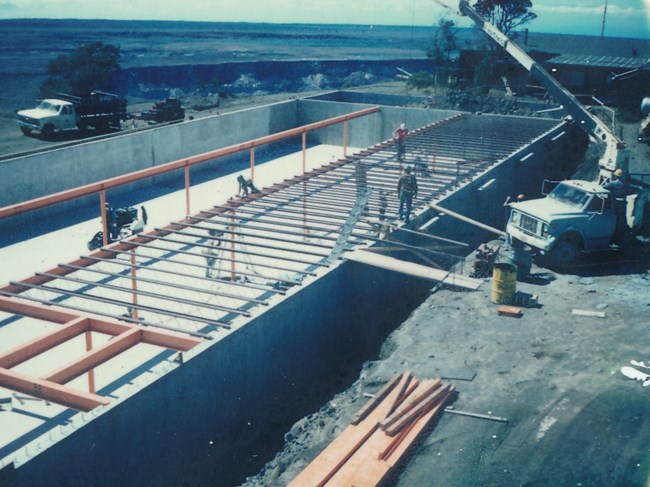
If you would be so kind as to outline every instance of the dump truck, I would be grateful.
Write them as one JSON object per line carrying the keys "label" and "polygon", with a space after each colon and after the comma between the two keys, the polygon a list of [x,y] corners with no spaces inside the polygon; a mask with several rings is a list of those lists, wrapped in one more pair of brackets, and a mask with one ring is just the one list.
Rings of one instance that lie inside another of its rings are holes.
{"label": "dump truck", "polygon": [[82,97],[60,93],[56,97],[42,100],[36,108],[17,111],[17,122],[21,131],[26,135],[38,133],[45,139],[51,139],[57,132],[75,130],[85,131],[91,128],[101,132],[105,132],[111,129],[120,129],[122,121],[127,119],[127,101],[117,95],[100,91],[95,91],[86,97]]}
{"label": "dump truck", "polygon": [[[583,252],[619,249],[625,247],[618,242],[621,220],[630,233],[644,234],[648,232],[647,215],[650,210],[648,203],[650,199],[650,185],[640,180],[636,180],[628,174],[629,149],[604,122],[585,108],[580,102],[540,65],[504,34],[480,15],[466,0],[461,0],[459,4],[460,13],[469,17],[493,40],[505,50],[546,88],[549,93],[566,110],[573,121],[594,140],[605,147],[598,164],[598,181],[568,180],[556,183],[553,190],[542,190],[543,198],[509,204],[510,212],[506,228],[506,239],[515,248],[528,248],[548,257],[552,265],[558,267],[570,264]],[[624,196],[611,194],[608,185],[617,176],[621,177],[632,191]],[[626,205],[622,211],[618,204]]]}

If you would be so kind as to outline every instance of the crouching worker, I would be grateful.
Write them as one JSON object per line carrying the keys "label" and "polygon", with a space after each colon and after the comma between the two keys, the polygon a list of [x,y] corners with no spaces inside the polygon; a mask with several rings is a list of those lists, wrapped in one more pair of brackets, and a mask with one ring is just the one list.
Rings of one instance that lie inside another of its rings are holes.
{"label": "crouching worker", "polygon": [[260,193],[259,189],[255,187],[251,179],[249,178],[247,179],[240,175],[237,178],[239,186],[238,192],[238,196],[247,196],[250,190],[251,193]]}

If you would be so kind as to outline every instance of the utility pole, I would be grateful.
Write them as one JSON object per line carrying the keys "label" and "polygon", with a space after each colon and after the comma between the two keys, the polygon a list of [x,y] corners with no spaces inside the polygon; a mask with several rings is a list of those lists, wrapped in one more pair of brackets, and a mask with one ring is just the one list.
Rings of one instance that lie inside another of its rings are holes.
{"label": "utility pole", "polygon": [[604,36],[606,20],[607,8],[608,4],[608,0],[605,0],[605,4],[604,7],[602,24],[601,33],[601,38],[605,37]]}

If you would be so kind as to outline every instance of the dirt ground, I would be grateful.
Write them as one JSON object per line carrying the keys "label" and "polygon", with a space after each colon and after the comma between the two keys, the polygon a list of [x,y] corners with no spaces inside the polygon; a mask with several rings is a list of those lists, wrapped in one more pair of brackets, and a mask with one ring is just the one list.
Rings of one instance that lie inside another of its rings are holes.
{"label": "dirt ground", "polygon": [[[632,360],[650,362],[644,337],[650,323],[650,247],[641,244],[626,254],[606,253],[584,256],[577,265],[560,274],[535,264],[529,277],[517,283],[517,292],[538,296],[538,306],[524,309],[521,319],[497,315],[498,305],[491,302],[492,278],[487,279],[480,290],[472,293],[438,288],[387,338],[377,359],[365,363],[357,381],[348,389],[340,392],[318,410],[299,421],[285,434],[285,447],[259,473],[242,484],[246,487],[285,486],[343,430],[368,399],[363,394],[373,394],[397,374],[408,370],[420,379],[441,377],[458,389],[454,409],[507,418],[505,423],[444,413],[435,426],[414,447],[390,484],[407,487],[428,485],[461,486],[519,485],[524,486],[650,486],[650,388],[621,374],[620,369]],[[650,173],[650,150],[636,141],[636,123],[623,123],[618,129],[631,148],[631,171],[638,173]],[[465,269],[470,269],[473,256],[468,257]]]}

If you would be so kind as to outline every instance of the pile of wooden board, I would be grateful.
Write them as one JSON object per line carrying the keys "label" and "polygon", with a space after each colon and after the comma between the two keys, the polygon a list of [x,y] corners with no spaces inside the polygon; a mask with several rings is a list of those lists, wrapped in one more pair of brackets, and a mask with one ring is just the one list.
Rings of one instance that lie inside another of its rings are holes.
{"label": "pile of wooden board", "polygon": [[454,387],[444,383],[439,379],[418,381],[408,371],[395,377],[360,410],[346,429],[290,483],[290,487],[319,486],[354,486],[358,487],[375,486],[387,478],[409,448],[432,421],[454,397]]}

